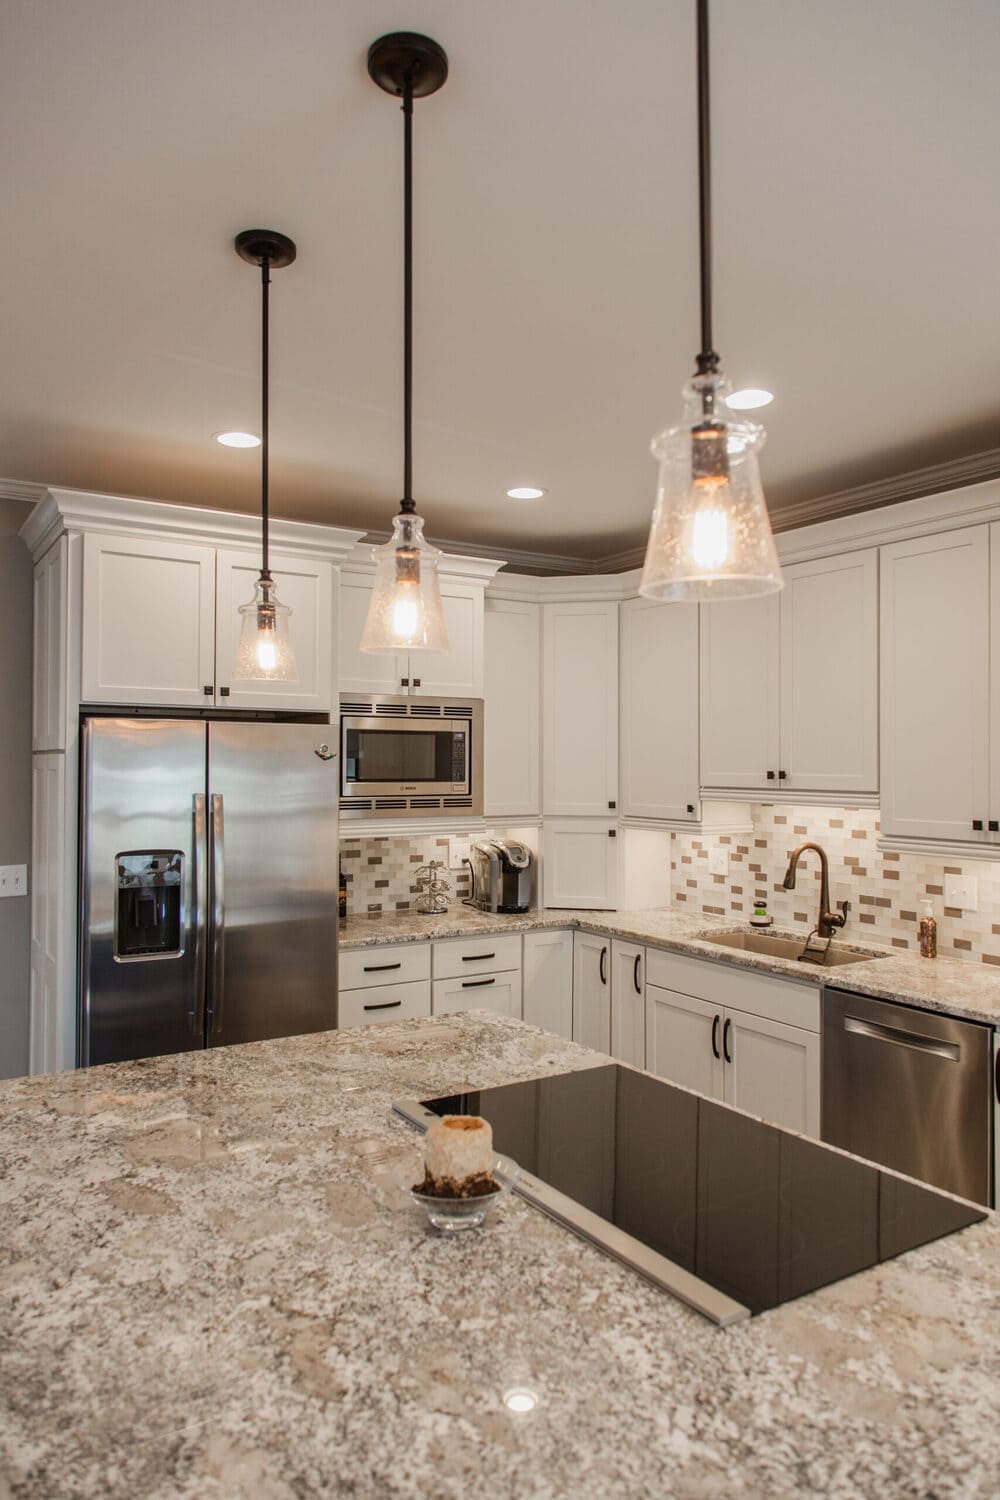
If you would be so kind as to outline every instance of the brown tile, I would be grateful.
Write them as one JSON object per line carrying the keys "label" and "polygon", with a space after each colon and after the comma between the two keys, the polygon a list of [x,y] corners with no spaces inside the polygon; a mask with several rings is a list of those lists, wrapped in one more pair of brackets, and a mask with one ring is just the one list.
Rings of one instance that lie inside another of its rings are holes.
{"label": "brown tile", "polygon": [[886,880],[897,881],[900,879],[900,872],[896,870],[884,869],[881,876]]}
{"label": "brown tile", "polygon": [[996,965],[1000,965],[1000,955],[984,954],[982,956],[982,962],[987,964]]}
{"label": "brown tile", "polygon": [[725,915],[725,908],[721,906],[703,904],[702,908],[703,912],[710,914]]}
{"label": "brown tile", "polygon": [[807,922],[809,918],[807,914],[802,912],[795,912],[792,917],[796,922],[803,923]]}
{"label": "brown tile", "polygon": [[731,895],[735,896],[743,894],[743,887],[739,885],[731,885]]}
{"label": "brown tile", "polygon": [[844,820],[840,819],[830,818],[828,822],[830,829],[839,829],[844,827]]}
{"label": "brown tile", "polygon": [[362,851],[358,848],[350,848],[348,849],[342,849],[340,855],[341,859],[356,859],[360,860]]}
{"label": "brown tile", "polygon": [[944,895],[943,885],[933,884],[927,883],[924,888],[927,895]]}
{"label": "brown tile", "polygon": [[367,859],[368,866],[380,866],[383,862],[382,856],[369,856]]}
{"label": "brown tile", "polygon": [[889,898],[876,896],[866,893],[862,893],[858,898],[859,902],[866,905],[872,905],[885,908],[892,906]]}
{"label": "brown tile", "polygon": [[697,889],[698,882],[693,879],[687,879],[685,883],[688,889]]}
{"label": "brown tile", "polygon": [[883,861],[898,862],[900,858],[900,856],[898,852],[885,851],[882,855]]}
{"label": "brown tile", "polygon": [[731,908],[734,912],[742,912],[744,909],[744,902],[734,900],[730,902]]}
{"label": "brown tile", "polygon": [[787,816],[775,814],[773,818],[775,825],[787,825]]}
{"label": "brown tile", "polygon": [[767,897],[767,890],[761,888],[755,889],[754,896],[755,902],[766,901]]}
{"label": "brown tile", "polygon": [[960,867],[947,866],[943,866],[943,874],[961,875],[962,871]]}
{"label": "brown tile", "polygon": [[755,838],[754,843],[754,848],[766,848],[768,840],[761,838]]}
{"label": "brown tile", "polygon": [[681,863],[690,865],[693,861],[691,855],[681,855]]}
{"label": "brown tile", "polygon": [[868,836],[867,830],[853,829],[855,830],[851,830],[851,838],[857,840],[866,840]]}
{"label": "brown tile", "polygon": [[760,864],[750,863],[748,866],[748,870],[753,873],[758,875],[762,873],[762,868]]}
{"label": "brown tile", "polygon": [[891,946],[898,948],[907,949],[911,946],[909,940],[905,938],[893,937],[891,940]]}
{"label": "brown tile", "polygon": [[874,925],[876,920],[875,915],[865,912],[861,912],[859,915],[859,919],[860,923],[868,925]]}
{"label": "brown tile", "polygon": [[678,902],[686,902],[687,898],[686,894],[682,892],[677,892],[675,898]]}
{"label": "brown tile", "polygon": [[963,908],[950,907],[946,905],[943,909],[944,916],[955,919],[960,919],[963,914]]}
{"label": "brown tile", "polygon": [[712,878],[715,885],[722,885],[727,883],[727,877],[722,874],[713,874]]}
{"label": "brown tile", "polygon": [[423,855],[420,853],[415,854],[411,853],[409,856],[410,863],[417,864],[423,864]]}
{"label": "brown tile", "polygon": [[961,951],[972,951],[972,944],[970,940],[956,938],[951,942],[954,949]]}
{"label": "brown tile", "polygon": [[395,901],[395,909],[398,911],[405,911],[410,909],[410,903],[404,900],[404,901]]}
{"label": "brown tile", "polygon": [[726,846],[730,845],[732,841],[730,836],[720,836],[719,841],[720,845]]}
{"label": "brown tile", "polygon": [[738,855],[747,855],[749,852],[749,846],[738,844],[736,847],[736,851]]}
{"label": "brown tile", "polygon": [[805,825],[793,825],[793,832],[797,835],[804,835],[809,831]]}
{"label": "brown tile", "polygon": [[1000,924],[994,923],[992,926],[992,935],[1000,935]]}
{"label": "brown tile", "polygon": [[844,855],[844,864],[851,867],[856,867],[860,864],[860,860],[858,856]]}
{"label": "brown tile", "polygon": [[900,910],[899,915],[900,920],[910,922],[917,922],[917,913],[907,910]]}

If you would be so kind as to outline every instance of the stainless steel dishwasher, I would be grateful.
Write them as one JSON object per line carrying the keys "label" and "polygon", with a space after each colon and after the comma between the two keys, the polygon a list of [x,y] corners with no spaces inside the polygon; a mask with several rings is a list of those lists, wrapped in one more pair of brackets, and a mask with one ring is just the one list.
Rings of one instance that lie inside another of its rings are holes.
{"label": "stainless steel dishwasher", "polygon": [[984,1205],[992,1204],[992,1137],[993,1091],[991,1029],[985,1025],[826,987],[824,991],[821,1139],[868,1159]]}

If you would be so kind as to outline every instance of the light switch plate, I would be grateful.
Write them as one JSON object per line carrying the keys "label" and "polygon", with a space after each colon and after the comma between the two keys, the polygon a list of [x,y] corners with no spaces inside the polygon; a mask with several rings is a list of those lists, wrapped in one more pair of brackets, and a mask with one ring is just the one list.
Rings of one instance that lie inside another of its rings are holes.
{"label": "light switch plate", "polygon": [[729,850],[722,845],[709,849],[708,860],[710,873],[726,876],[729,872]]}
{"label": "light switch plate", "polygon": [[973,913],[978,912],[978,877],[966,875],[959,876],[946,874],[944,878],[944,902],[946,906]]}
{"label": "light switch plate", "polygon": [[27,895],[27,865],[16,865],[0,866],[0,897],[23,896]]}

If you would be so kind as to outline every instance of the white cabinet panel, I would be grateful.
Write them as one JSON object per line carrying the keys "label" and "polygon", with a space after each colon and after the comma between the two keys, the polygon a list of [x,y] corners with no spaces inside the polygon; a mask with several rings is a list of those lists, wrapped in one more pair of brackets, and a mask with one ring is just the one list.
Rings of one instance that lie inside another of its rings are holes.
{"label": "white cabinet panel", "polygon": [[538,814],[540,807],[539,768],[540,609],[536,604],[486,598],[484,626],[484,816],[501,817]]}
{"label": "white cabinet panel", "polygon": [[482,586],[464,584],[441,577],[441,598],[449,645],[448,653],[413,653],[409,656],[408,671],[414,691],[423,697],[483,697],[483,649],[484,603]]}
{"label": "white cabinet panel", "polygon": [[[34,1074],[75,1067],[75,1035],[60,1035],[59,996],[61,963],[68,944],[65,929],[62,872],[65,867],[65,756],[49,754],[32,757],[32,839],[30,877],[31,928],[30,951],[30,1071]],[[75,1032],[75,1015],[62,1017]]]}
{"label": "white cabinet panel", "polygon": [[646,1010],[646,1068],[655,1074],[711,1098],[722,1099],[724,1095],[724,1066],[721,1055],[722,1012],[720,1008],[700,999],[647,984],[645,992]]}
{"label": "white cabinet panel", "polygon": [[573,1037],[573,972],[574,934],[572,930],[525,932],[523,955],[523,994],[524,1020],[545,1030],[568,1039]]}
{"label": "white cabinet panel", "polygon": [[406,659],[391,655],[361,653],[360,644],[367,617],[373,589],[373,576],[342,572],[340,577],[338,646],[339,668],[339,690],[343,693],[362,693],[393,694],[401,692],[400,680],[406,673]]}
{"label": "white cabinet panel", "polygon": [[230,676],[243,620],[238,609],[252,599],[260,565],[259,555],[239,550],[219,550],[217,554],[217,610],[216,699],[218,706],[234,708],[268,708],[304,712],[328,712],[332,707],[333,593],[333,577],[331,565],[277,552],[271,553],[270,564],[278,599],[291,610],[289,632],[296,660],[299,682],[233,682]]}
{"label": "white cabinet panel", "polygon": [[778,594],[701,606],[701,781],[702,787],[761,788],[778,785]]}
{"label": "white cabinet panel", "polygon": [[546,604],[543,606],[544,661],[543,668],[543,807],[545,814],[568,817],[604,816],[618,804],[618,606],[615,602]]}
{"label": "white cabinet panel", "polygon": [[83,540],[82,702],[201,707],[213,700],[215,639],[215,548],[189,543],[175,543],[142,536],[122,536],[89,533]]}
{"label": "white cabinet panel", "polygon": [[429,978],[431,973],[431,948],[428,942],[387,945],[342,951],[339,957],[339,984],[341,990],[350,990],[393,983],[406,983]]}
{"label": "white cabinet panel", "polygon": [[699,675],[698,606],[628,599],[621,608],[621,711],[620,742],[623,812],[636,817],[695,820],[699,801]]}
{"label": "white cabinet panel", "polygon": [[618,876],[618,831],[616,825],[593,819],[558,820],[546,818],[543,833],[544,863],[543,867],[544,903],[548,907],[591,909],[615,909],[617,902]]}
{"label": "white cabinet panel", "polygon": [[611,1055],[621,1061],[642,1069],[645,1062],[644,947],[615,938],[612,942],[611,963]]}
{"label": "white cabinet panel", "polygon": [[610,976],[611,938],[577,931],[574,935],[573,1021],[572,1040],[603,1053],[610,1052]]}
{"label": "white cabinet panel", "polygon": [[728,1065],[725,1069],[725,1100],[776,1125],[818,1138],[820,1133],[820,1038],[818,1034],[734,1010],[724,1013],[723,1052]]}
{"label": "white cabinet panel", "polygon": [[780,769],[785,772],[784,783],[788,790],[875,792],[878,786],[878,560],[875,548],[784,568],[785,586],[780,596]]}
{"label": "white cabinet panel", "polygon": [[465,977],[521,968],[521,934],[487,934],[435,941],[433,945],[433,973],[435,979]]}
{"label": "white cabinet panel", "polygon": [[989,527],[977,526],[888,545],[881,550],[881,797],[883,834],[968,841],[983,836],[973,830],[973,822],[988,820],[989,610]]}
{"label": "white cabinet panel", "polygon": [[519,1018],[522,1010],[521,975],[519,970],[472,979],[454,978],[434,981],[432,1005],[434,1015],[457,1011],[484,1010],[501,1015]]}
{"label": "white cabinet panel", "polygon": [[68,643],[66,637],[66,606],[68,583],[68,539],[63,535],[34,567],[33,602],[34,625],[33,648],[33,717],[32,750],[38,752],[64,750],[66,741]]}
{"label": "white cabinet panel", "polygon": [[356,990],[340,990],[338,998],[338,1028],[343,1029],[356,1026],[427,1017],[431,1016],[431,985],[429,980],[415,982],[387,984]]}

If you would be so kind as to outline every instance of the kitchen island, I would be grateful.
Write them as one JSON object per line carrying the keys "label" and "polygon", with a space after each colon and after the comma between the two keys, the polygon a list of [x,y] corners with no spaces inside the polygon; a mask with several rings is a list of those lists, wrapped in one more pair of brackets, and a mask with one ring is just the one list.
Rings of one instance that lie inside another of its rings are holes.
{"label": "kitchen island", "polygon": [[[393,1167],[419,1151],[413,1132],[390,1116],[390,1102],[595,1065],[606,1059],[510,1019],[467,1013],[121,1064],[0,1084],[2,1343],[0,1497],[262,1500],[324,1495],[489,1496],[993,1496],[996,1492],[995,1418],[1000,1385],[1000,1228],[996,1217],[732,1329],[720,1330],[513,1196],[501,1201],[484,1229],[449,1240],[435,1236],[393,1183]],[[536,1410],[514,1414],[501,1399],[514,1386],[537,1395]]]}

